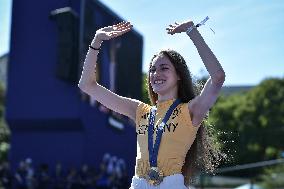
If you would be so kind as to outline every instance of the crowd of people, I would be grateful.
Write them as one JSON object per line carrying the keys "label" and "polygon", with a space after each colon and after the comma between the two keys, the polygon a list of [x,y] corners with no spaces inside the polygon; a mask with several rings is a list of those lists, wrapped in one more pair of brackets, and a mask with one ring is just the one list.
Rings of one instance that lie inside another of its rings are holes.
{"label": "crowd of people", "polygon": [[0,187],[7,189],[123,189],[130,187],[130,180],[128,176],[127,171],[126,165],[124,160],[115,156],[111,156],[111,155],[107,153],[103,156],[102,160],[97,168],[84,164],[79,168],[73,167],[67,168],[63,168],[62,163],[57,163],[53,171],[49,171],[51,170],[48,164],[41,163],[36,169],[31,158],[28,158],[20,162],[18,168],[13,174],[7,161],[0,164]]}

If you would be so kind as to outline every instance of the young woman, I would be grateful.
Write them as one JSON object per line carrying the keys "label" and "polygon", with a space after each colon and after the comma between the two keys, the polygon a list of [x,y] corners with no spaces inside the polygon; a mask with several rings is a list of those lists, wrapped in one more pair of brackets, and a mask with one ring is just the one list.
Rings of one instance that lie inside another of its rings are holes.
{"label": "young woman", "polygon": [[182,189],[187,187],[191,178],[201,169],[210,169],[215,165],[214,148],[208,137],[207,128],[203,125],[203,121],[206,115],[215,102],[225,79],[225,73],[220,64],[210,49],[206,44],[192,21],[185,21],[187,22],[171,24],[167,29],[168,34],[186,33],[193,42],[210,76],[199,95],[197,93],[192,82],[191,76],[185,61],[181,55],[173,50],[162,50],[158,54],[154,55],[150,63],[148,78],[148,88],[149,96],[153,106],[144,103],[137,100],[120,96],[110,91],[97,83],[95,75],[97,56],[102,42],[122,35],[130,31],[133,26],[128,22],[122,22],[115,25],[102,28],[96,31],[85,60],[81,77],[78,85],[81,90],[94,98],[108,108],[129,117],[136,122],[137,142],[137,153],[135,171],[135,175],[132,179],[131,189],[149,189],[153,188],[168,189]]}

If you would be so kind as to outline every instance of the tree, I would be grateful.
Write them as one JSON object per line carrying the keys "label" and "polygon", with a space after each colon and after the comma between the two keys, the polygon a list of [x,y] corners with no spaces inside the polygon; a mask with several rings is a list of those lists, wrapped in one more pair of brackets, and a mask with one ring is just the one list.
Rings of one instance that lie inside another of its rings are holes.
{"label": "tree", "polygon": [[147,77],[147,73],[143,73],[142,76],[143,81],[142,82],[142,101],[145,103],[150,104],[150,100],[148,94],[148,86]]}
{"label": "tree", "polygon": [[[257,86],[245,93],[236,94],[226,97],[222,96],[220,97],[210,113],[209,120],[220,131],[219,138],[223,144],[223,150],[228,152],[233,158],[231,162],[224,162],[223,166],[228,166],[255,162],[279,158],[281,157],[281,152],[284,148],[284,79],[271,78],[263,81]],[[240,176],[256,175],[260,169],[251,170],[235,173],[233,174],[240,174]]]}
{"label": "tree", "polygon": [[259,177],[262,179],[262,183],[261,183],[264,187],[265,188],[271,189],[284,187],[284,179],[283,181],[284,173],[284,164],[281,164],[276,166],[270,167],[265,169],[263,174]]}

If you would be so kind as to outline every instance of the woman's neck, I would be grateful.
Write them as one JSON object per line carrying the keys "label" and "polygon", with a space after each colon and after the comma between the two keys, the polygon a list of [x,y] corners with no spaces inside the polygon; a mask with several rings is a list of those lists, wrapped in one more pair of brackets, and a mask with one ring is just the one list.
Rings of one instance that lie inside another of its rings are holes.
{"label": "woman's neck", "polygon": [[156,101],[161,102],[173,99],[177,99],[178,95],[176,90],[172,90],[168,93],[164,94],[158,94],[158,100]]}

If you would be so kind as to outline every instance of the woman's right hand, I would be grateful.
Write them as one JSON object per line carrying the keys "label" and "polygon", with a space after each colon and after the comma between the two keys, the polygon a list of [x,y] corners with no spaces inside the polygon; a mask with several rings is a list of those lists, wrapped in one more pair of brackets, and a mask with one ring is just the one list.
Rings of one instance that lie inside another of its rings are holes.
{"label": "woman's right hand", "polygon": [[113,38],[117,37],[126,33],[130,31],[133,26],[133,25],[130,24],[130,22],[124,22],[124,21],[117,24],[110,26],[104,27],[96,31],[95,38],[96,38],[101,41],[108,40],[112,39]]}

